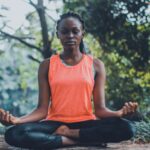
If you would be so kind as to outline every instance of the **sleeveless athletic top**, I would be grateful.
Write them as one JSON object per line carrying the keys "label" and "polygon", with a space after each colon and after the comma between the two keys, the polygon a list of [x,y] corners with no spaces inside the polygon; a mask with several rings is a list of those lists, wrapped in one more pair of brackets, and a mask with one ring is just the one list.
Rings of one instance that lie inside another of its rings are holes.
{"label": "sleeveless athletic top", "polygon": [[93,114],[92,105],[91,99],[94,85],[93,64],[93,59],[91,56],[83,54],[82,60],[77,64],[73,66],[68,66],[64,64],[60,58],[59,54],[55,55],[53,55],[50,59],[50,61],[48,77],[49,82],[51,91],[51,103],[49,107],[48,114],[46,118],[46,120],[51,120],[65,122],[71,123],[72,122],[78,122],[88,120],[92,120],[96,119],[95,115]]}

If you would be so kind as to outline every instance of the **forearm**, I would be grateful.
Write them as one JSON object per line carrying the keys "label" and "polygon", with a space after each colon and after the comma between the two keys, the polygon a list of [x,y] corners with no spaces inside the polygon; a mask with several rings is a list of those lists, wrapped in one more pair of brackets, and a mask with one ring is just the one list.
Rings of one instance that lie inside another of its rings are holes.
{"label": "forearm", "polygon": [[107,108],[102,108],[95,111],[95,113],[96,117],[101,118],[114,117],[121,117],[121,113],[118,109],[118,111],[113,111]]}
{"label": "forearm", "polygon": [[45,118],[47,114],[47,111],[45,109],[41,108],[38,108],[36,109],[32,112],[29,114],[25,116],[20,117],[18,123],[16,124],[19,124],[29,122],[39,121]]}

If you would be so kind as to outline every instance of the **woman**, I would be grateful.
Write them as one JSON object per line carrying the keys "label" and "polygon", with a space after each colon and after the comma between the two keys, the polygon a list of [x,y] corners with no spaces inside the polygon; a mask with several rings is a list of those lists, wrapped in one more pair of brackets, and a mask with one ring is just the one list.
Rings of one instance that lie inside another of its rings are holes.
{"label": "woman", "polygon": [[[57,35],[60,40],[63,47],[63,53],[56,55],[54,55],[49,59],[44,60],[40,65],[38,74],[39,88],[39,99],[37,108],[31,113],[29,115],[18,118],[1,109],[0,119],[3,124],[9,124],[13,125],[5,132],[5,139],[8,144],[15,146],[24,148],[45,149],[55,148],[64,146],[89,143],[90,144],[97,143],[118,142],[129,139],[134,135],[134,131],[129,121],[121,118],[122,116],[135,111],[137,107],[137,103],[133,102],[127,102],[119,111],[112,111],[105,107],[105,95],[104,91],[105,79],[105,68],[103,62],[97,59],[94,59],[90,56],[85,54],[83,47],[84,27],[84,22],[80,16],[74,13],[70,13],[63,14],[57,24]],[[93,95],[94,108],[94,112],[93,114],[91,99]]]}

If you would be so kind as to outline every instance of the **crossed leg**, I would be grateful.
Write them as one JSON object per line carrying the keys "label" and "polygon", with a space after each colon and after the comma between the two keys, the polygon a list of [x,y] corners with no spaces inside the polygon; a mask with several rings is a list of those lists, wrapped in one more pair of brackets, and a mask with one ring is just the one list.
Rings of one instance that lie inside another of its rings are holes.
{"label": "crossed leg", "polygon": [[131,138],[132,137],[134,133],[133,129],[128,121],[118,118],[106,118],[108,119],[98,120],[94,120],[86,121],[75,123],[65,123],[53,121],[47,121],[31,123],[27,123],[11,127],[6,131],[5,135],[5,139],[8,144],[18,147],[40,149],[40,150],[61,147],[71,145],[75,145],[81,143],[88,143],[97,142],[101,143],[108,142],[119,142],[123,140],[127,140]]}
{"label": "crossed leg", "polygon": [[124,119],[113,117],[109,118],[108,118],[100,120],[93,120],[70,124],[62,125],[56,129],[55,134],[57,135],[61,135],[77,141],[80,143],[90,143],[97,142],[102,143],[115,142],[119,142],[124,140],[128,140],[134,136],[135,130],[133,126],[130,122]]}

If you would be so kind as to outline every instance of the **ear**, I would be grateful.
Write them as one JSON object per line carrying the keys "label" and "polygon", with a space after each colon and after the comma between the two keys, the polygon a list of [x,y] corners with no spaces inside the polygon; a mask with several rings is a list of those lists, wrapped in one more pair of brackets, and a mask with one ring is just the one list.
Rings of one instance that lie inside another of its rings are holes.
{"label": "ear", "polygon": [[84,37],[85,33],[85,31],[82,31],[82,39]]}
{"label": "ear", "polygon": [[56,34],[58,39],[59,39],[59,35],[57,31]]}

